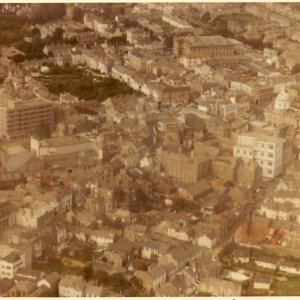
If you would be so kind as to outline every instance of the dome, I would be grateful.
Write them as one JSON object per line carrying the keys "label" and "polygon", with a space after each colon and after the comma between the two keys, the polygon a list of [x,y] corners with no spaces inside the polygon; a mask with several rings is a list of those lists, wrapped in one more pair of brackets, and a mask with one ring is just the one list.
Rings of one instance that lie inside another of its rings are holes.
{"label": "dome", "polygon": [[284,102],[289,102],[289,96],[285,89],[282,89],[278,95],[276,96],[275,101]]}
{"label": "dome", "polygon": [[280,111],[285,111],[289,109],[290,107],[290,102],[288,93],[283,89],[282,89],[280,93],[276,96],[275,100],[275,104],[274,106],[275,110]]}

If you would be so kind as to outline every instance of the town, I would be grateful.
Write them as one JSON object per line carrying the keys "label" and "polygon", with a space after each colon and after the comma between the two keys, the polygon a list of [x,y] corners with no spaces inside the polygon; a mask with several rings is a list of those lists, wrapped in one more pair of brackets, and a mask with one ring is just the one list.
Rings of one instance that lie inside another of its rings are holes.
{"label": "town", "polygon": [[0,4],[0,297],[44,297],[247,296],[300,296],[300,4],[294,3],[65,3]]}

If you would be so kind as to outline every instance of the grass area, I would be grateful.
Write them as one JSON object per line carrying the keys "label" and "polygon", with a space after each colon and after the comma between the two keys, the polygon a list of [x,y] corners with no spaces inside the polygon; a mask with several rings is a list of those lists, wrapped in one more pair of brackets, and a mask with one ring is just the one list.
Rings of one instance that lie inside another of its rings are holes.
{"label": "grass area", "polygon": [[85,74],[83,71],[73,70],[67,71],[62,71],[58,73],[54,73],[44,76],[40,77],[40,79],[50,92],[58,95],[63,92],[68,92],[76,96],[80,99],[85,100],[97,100],[101,102],[105,100],[110,97],[121,95],[129,95],[134,93],[134,90],[127,85],[113,78],[109,77],[103,77],[95,80],[92,75]]}
{"label": "grass area", "polygon": [[272,286],[272,290],[274,290],[276,296],[299,296],[300,294],[300,280],[289,280],[285,282],[276,280]]}

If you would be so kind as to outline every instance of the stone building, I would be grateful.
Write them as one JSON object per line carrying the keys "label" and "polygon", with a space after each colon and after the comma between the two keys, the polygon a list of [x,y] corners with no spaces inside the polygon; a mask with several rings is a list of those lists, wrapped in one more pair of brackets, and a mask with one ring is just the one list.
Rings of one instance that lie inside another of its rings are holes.
{"label": "stone building", "polygon": [[168,176],[180,182],[187,183],[195,183],[202,178],[208,176],[211,172],[211,160],[208,156],[200,155],[198,156],[186,155],[182,153],[178,153],[167,151],[162,151],[161,156],[161,164],[162,168]]}
{"label": "stone building", "polygon": [[188,68],[192,68],[204,61],[209,61],[219,59],[228,59],[236,57],[242,57],[244,53],[244,49],[243,44],[236,40],[232,39],[225,38],[221,36],[189,36],[185,37],[176,37],[174,40],[175,47],[174,48],[174,54],[177,55],[182,52],[181,62],[184,66]]}
{"label": "stone building", "polygon": [[298,128],[300,124],[300,119],[298,110],[291,107],[291,102],[289,98],[289,96],[286,90],[282,89],[280,93],[276,96],[275,101],[273,108],[270,108],[265,111],[265,119],[268,124],[277,127],[283,124],[285,124],[291,126],[295,128]]}
{"label": "stone building", "polygon": [[236,158],[228,157],[217,157],[212,163],[212,174],[226,181],[229,181],[234,182],[236,179],[237,173],[237,162]]}

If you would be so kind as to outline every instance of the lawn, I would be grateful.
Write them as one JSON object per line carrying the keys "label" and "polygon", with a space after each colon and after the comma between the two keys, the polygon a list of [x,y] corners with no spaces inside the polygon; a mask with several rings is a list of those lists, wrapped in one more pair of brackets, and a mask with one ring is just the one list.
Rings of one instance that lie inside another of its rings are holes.
{"label": "lawn", "polygon": [[276,296],[299,296],[300,294],[300,280],[289,280],[285,282],[276,280],[273,285],[272,288],[272,290],[274,290]]}

